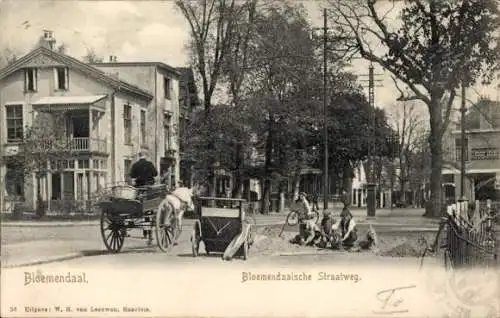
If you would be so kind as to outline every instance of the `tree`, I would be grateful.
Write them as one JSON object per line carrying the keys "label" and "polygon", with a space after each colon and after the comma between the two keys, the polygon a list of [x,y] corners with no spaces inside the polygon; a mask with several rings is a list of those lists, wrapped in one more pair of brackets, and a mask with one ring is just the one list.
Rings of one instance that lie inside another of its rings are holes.
{"label": "tree", "polygon": [[258,148],[264,156],[263,181],[262,212],[267,213],[270,196],[272,181],[278,182],[289,175],[288,164],[295,160],[300,159],[300,152],[290,151],[294,149],[305,150],[301,136],[306,128],[317,122],[319,103],[306,97],[310,96],[310,86],[315,72],[311,72],[316,66],[313,42],[310,38],[310,27],[305,17],[305,10],[301,7],[284,3],[267,7],[260,11],[255,20],[255,28],[256,36],[252,43],[251,62],[251,76],[252,80],[249,86],[250,103],[257,118],[256,132],[257,138],[260,142]]}
{"label": "tree", "polygon": [[[197,182],[206,183],[210,181],[213,164],[215,163],[217,167],[230,172],[234,172],[242,168],[241,159],[242,155],[238,146],[246,150],[250,149],[250,131],[245,123],[249,120],[248,115],[239,108],[236,108],[230,105],[218,105],[207,115],[202,111],[193,113],[182,137],[183,146],[185,150],[184,155],[184,159],[190,161],[195,162],[195,167],[198,172],[197,177]],[[212,147],[207,147],[207,142],[211,142]]]}
{"label": "tree", "polygon": [[[393,74],[396,86],[403,83],[410,92],[398,88],[401,94],[400,100],[420,100],[426,104],[429,113],[430,133],[429,141],[432,167],[431,182],[431,201],[434,209],[426,211],[426,215],[439,215],[441,211],[441,173],[443,161],[442,137],[446,130],[449,120],[449,115],[459,87],[462,83],[469,86],[475,83],[485,71],[490,71],[498,62],[500,54],[497,30],[499,22],[499,11],[495,0],[432,1],[414,0],[397,3],[401,8],[397,23],[393,23],[396,1],[391,3],[374,0],[351,0],[341,1],[331,0],[330,6],[335,28],[345,39],[345,44],[348,49],[355,50],[365,59],[377,63]],[[384,3],[393,6],[388,10],[382,7]],[[376,45],[380,46],[375,50]]]}
{"label": "tree", "polygon": [[397,176],[400,189],[400,198],[401,203],[406,203],[406,191],[410,181],[411,181],[412,169],[414,166],[413,158],[417,151],[421,149],[421,143],[422,137],[425,133],[425,122],[421,115],[418,112],[417,104],[414,102],[405,101],[394,105],[393,123],[398,139],[398,143],[397,156],[399,168],[399,173]]}
{"label": "tree", "polygon": [[0,54],[0,69],[5,67],[13,63],[17,60],[18,56],[18,54],[14,51],[10,49],[6,48],[4,48]]}
{"label": "tree", "polygon": [[104,59],[104,58],[98,55],[97,54],[93,48],[87,48],[87,50],[86,55],[82,57],[82,60],[86,63],[92,64],[93,63],[102,63]]}
{"label": "tree", "polygon": [[[64,114],[51,114],[41,112],[35,116],[33,124],[25,129],[23,141],[20,145],[19,154],[7,157],[7,163],[15,167],[17,171],[21,171],[25,180],[29,180],[34,173],[38,190],[37,195],[38,200],[37,215],[42,216],[46,213],[46,208],[50,209],[50,205],[44,206],[42,196],[40,191],[42,179],[46,176],[48,172],[63,168],[56,166],[58,161],[67,159],[70,146],[64,130]],[[46,183],[48,189],[48,179],[45,179]]]}
{"label": "tree", "polygon": [[[234,29],[244,10],[245,4],[237,4],[235,0],[219,0],[197,1],[179,0],[175,2],[177,7],[189,24],[191,36],[190,38],[189,49],[192,61],[198,74],[201,78],[205,115],[208,117],[212,107],[212,100],[222,74],[222,67],[225,57],[229,52],[233,41]],[[212,170],[210,193],[214,196],[215,190],[215,174]],[[212,144],[216,141],[211,140],[207,144],[207,148],[212,148]]]}
{"label": "tree", "polygon": [[61,54],[66,54],[67,52],[67,45],[64,43],[62,43],[56,47],[56,51]]}
{"label": "tree", "polygon": [[[222,73],[227,84],[232,106],[238,109],[237,111],[243,111],[244,106],[244,86],[248,81],[249,56],[251,53],[250,46],[255,35],[254,22],[257,11],[257,1],[253,0],[246,3],[240,19],[236,22],[232,32],[233,42],[230,50],[230,54],[225,55],[223,62]],[[237,163],[235,170],[235,190],[234,188],[235,197],[240,198],[243,193],[243,189],[245,158],[244,154],[248,151],[241,142],[235,144],[236,150],[235,158]]]}

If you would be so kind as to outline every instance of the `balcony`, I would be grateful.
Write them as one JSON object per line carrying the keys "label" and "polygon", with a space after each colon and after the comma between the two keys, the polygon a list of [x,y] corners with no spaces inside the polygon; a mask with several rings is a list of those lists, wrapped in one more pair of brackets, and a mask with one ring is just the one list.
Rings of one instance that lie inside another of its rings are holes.
{"label": "balcony", "polygon": [[68,144],[71,151],[87,151],[92,152],[107,153],[107,147],[106,140],[102,139],[83,137],[74,138],[70,139]]}
{"label": "balcony", "polygon": [[[41,151],[48,151],[52,150],[57,151],[84,152],[107,153],[107,143],[105,139],[101,139],[85,137],[75,137],[73,138],[68,138],[67,143],[50,140],[44,141],[39,143],[37,148]],[[36,151],[36,149],[33,150]]]}

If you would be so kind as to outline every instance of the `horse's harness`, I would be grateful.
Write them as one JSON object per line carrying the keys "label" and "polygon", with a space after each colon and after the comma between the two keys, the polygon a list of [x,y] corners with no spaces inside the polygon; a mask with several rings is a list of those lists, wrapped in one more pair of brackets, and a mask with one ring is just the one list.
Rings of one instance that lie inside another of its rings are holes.
{"label": "horse's harness", "polygon": [[[172,193],[169,194],[167,194],[176,198],[180,201],[181,205],[182,206],[178,209],[181,210],[183,209],[185,211],[187,210],[188,202],[185,201],[178,196]],[[167,201],[168,203],[174,211],[176,210],[172,203],[168,201]]]}

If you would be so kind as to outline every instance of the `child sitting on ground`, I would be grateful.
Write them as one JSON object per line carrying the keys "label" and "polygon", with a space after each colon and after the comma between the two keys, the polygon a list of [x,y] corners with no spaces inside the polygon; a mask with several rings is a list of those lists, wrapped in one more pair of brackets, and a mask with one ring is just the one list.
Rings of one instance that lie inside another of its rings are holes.
{"label": "child sitting on ground", "polygon": [[323,216],[320,227],[320,236],[318,240],[317,241],[316,246],[320,247],[321,248],[326,248],[329,243],[331,244],[333,240],[333,226],[335,222],[335,221],[331,216],[331,212],[326,210],[323,212]]}
{"label": "child sitting on ground", "polygon": [[335,248],[342,246],[343,248],[348,249],[352,248],[357,240],[357,229],[355,221],[353,220],[353,216],[347,206],[344,207],[340,215],[340,222],[337,222],[333,227],[340,237],[337,237],[332,244],[332,247]]}

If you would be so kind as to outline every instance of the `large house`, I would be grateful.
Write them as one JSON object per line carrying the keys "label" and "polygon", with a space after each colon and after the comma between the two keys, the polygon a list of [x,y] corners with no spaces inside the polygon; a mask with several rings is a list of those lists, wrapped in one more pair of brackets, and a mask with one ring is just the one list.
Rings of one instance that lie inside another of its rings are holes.
{"label": "large house", "polygon": [[52,33],[44,34],[47,44],[37,48],[0,71],[0,142],[2,159],[13,158],[21,151],[26,129],[34,123],[41,114],[59,122],[49,121],[54,125],[59,125],[67,139],[67,155],[56,162],[47,162],[47,171],[40,180],[35,180],[35,176],[19,178],[19,169],[10,164],[16,160],[1,160],[0,176],[5,183],[3,191],[6,201],[22,198],[34,206],[39,198],[44,201],[77,200],[89,200],[92,194],[107,185],[126,181],[129,167],[136,160],[138,151],[146,151],[171,185],[179,180],[179,162],[178,139],[174,127],[178,126],[179,116],[179,71],[163,63],[110,63],[106,65],[90,65],[67,55],[55,51]]}
{"label": "large house", "polygon": [[180,175],[180,158],[178,132],[180,114],[179,101],[180,97],[179,84],[180,72],[176,69],[160,62],[117,62],[115,56],[110,56],[109,62],[103,63],[93,63],[92,66],[103,71],[107,75],[132,84],[149,92],[154,96],[150,106],[150,112],[147,119],[152,124],[148,132],[152,140],[150,149],[150,154],[159,169],[159,173],[163,176],[169,186],[174,186],[178,183]]}
{"label": "large house", "polygon": [[[472,107],[465,118],[465,131],[466,137],[464,146],[466,150],[465,155],[465,181],[464,194],[469,201],[491,199],[497,201],[500,197],[498,189],[500,174],[500,102],[482,99]],[[450,125],[449,131],[445,139],[446,146],[445,166],[443,170],[444,187],[447,200],[452,201],[460,200],[461,192],[460,162],[462,145],[461,138],[461,128],[459,124]]]}

